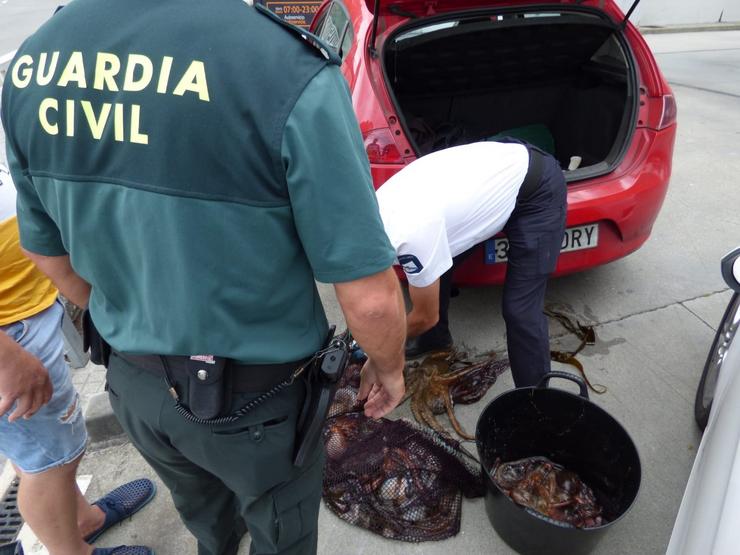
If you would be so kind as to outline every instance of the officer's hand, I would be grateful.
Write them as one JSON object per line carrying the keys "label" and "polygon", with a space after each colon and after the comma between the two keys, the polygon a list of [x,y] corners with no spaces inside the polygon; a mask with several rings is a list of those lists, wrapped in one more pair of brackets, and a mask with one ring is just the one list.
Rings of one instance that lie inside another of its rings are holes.
{"label": "officer's hand", "polygon": [[20,418],[29,418],[51,399],[53,388],[47,371],[40,360],[15,343],[16,348],[12,348],[10,353],[3,350],[4,357],[0,362],[0,416],[5,415],[17,400],[17,406],[8,419],[11,423]]}
{"label": "officer's hand", "polygon": [[358,400],[365,400],[364,409],[365,415],[372,418],[380,418],[388,414],[400,403],[405,393],[405,388],[403,372],[403,367],[396,371],[390,371],[378,369],[372,360],[368,359],[362,369]]}

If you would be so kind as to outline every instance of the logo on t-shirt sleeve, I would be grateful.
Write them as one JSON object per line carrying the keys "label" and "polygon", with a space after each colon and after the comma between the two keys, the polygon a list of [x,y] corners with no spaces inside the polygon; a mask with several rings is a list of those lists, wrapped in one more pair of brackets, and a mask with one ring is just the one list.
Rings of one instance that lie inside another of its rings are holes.
{"label": "logo on t-shirt sleeve", "polygon": [[398,260],[404,271],[408,274],[417,274],[421,272],[423,268],[423,266],[416,256],[409,254],[398,256]]}

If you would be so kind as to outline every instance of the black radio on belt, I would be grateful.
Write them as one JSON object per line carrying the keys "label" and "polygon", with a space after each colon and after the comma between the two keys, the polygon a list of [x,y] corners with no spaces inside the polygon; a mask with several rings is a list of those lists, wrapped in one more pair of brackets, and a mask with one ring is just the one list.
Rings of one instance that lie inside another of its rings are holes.
{"label": "black radio on belt", "polygon": [[303,408],[297,425],[294,462],[294,466],[301,467],[305,463],[308,456],[314,452],[318,443],[340,379],[349,361],[351,337],[348,332],[332,338],[334,330],[333,325],[329,334],[328,345],[317,354],[315,364],[310,367],[305,377],[306,387],[306,396]]}
{"label": "black radio on belt", "polygon": [[322,358],[320,369],[322,379],[330,383],[337,383],[347,365],[349,353],[348,349],[343,342],[335,341],[329,348]]}

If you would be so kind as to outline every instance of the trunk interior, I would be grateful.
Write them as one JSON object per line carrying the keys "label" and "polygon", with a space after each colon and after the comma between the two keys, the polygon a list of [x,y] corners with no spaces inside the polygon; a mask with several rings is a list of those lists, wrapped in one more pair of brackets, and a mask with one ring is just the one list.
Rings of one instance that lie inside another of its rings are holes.
{"label": "trunk interior", "polygon": [[594,13],[546,12],[452,15],[420,26],[413,22],[386,41],[383,56],[386,79],[410,138],[419,156],[442,148],[506,135],[527,140],[554,154],[565,171],[575,163],[579,169],[569,172],[571,180],[606,173],[615,165],[632,133],[636,94],[632,66],[615,26]]}

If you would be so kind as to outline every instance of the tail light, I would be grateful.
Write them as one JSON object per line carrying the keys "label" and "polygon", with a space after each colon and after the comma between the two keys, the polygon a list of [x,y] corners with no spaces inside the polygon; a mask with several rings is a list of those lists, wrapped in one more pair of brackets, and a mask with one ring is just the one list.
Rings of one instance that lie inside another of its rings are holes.
{"label": "tail light", "polygon": [[399,150],[394,140],[393,134],[389,128],[379,128],[363,133],[364,145],[369,160],[371,164],[398,164],[403,163],[403,159]]}
{"label": "tail light", "polygon": [[662,112],[658,127],[659,130],[663,129],[675,123],[677,118],[677,105],[674,96],[671,94],[667,94],[662,97]]}

